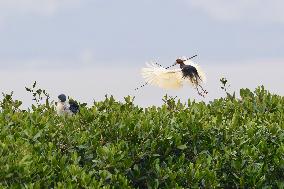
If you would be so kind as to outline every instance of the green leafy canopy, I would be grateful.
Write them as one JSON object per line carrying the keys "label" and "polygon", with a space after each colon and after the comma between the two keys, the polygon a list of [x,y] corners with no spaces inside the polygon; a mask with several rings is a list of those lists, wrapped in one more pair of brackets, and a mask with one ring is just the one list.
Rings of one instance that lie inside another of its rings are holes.
{"label": "green leafy canopy", "polygon": [[3,94],[3,99],[0,103],[0,188],[7,188],[284,188],[284,97],[269,93],[264,87],[259,87],[253,92],[248,89],[240,89],[240,100],[226,91],[229,95],[224,98],[216,99],[208,104],[189,100],[185,103],[181,103],[176,97],[164,96],[164,105],[158,107],[154,106],[146,108],[136,106],[132,97],[125,97],[125,102],[119,102],[111,96],[90,106],[82,105],[81,110],[77,115],[67,117],[55,115],[53,102],[48,101],[48,95],[45,91],[37,89],[35,84],[26,90],[36,97],[35,104],[31,110],[20,110],[21,102],[13,99],[13,94]]}

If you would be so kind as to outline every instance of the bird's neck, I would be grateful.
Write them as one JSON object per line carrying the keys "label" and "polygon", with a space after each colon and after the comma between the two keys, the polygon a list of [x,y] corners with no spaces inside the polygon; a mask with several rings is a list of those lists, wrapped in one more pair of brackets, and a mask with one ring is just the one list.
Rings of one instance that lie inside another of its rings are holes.
{"label": "bird's neck", "polygon": [[180,68],[183,69],[186,65],[184,63],[180,63]]}

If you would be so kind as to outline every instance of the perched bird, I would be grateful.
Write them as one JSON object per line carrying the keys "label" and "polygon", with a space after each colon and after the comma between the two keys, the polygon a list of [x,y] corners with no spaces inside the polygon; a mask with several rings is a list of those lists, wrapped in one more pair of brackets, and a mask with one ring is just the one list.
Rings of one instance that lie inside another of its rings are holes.
{"label": "perched bird", "polygon": [[[197,90],[198,94],[204,97],[208,92],[200,85],[205,82],[206,78],[204,73],[200,68],[198,65],[190,60],[198,55],[189,58],[178,58],[173,65],[170,66],[165,68],[160,65],[161,64],[155,63],[146,63],[147,67],[142,69],[141,73],[146,82],[145,84],[140,87],[142,87],[148,84],[154,85],[162,88],[169,89],[177,89],[182,87],[184,83],[187,83],[191,85]],[[174,66],[176,65],[179,64],[180,68],[174,69],[167,69]],[[138,89],[137,87],[136,90]]]}
{"label": "perched bird", "polygon": [[68,114],[66,115],[71,115],[75,114],[79,112],[79,105],[73,100],[69,100],[69,102],[66,102],[67,99],[66,96],[67,95],[61,94],[58,96],[58,100],[57,104],[56,109],[58,115],[63,115]]}

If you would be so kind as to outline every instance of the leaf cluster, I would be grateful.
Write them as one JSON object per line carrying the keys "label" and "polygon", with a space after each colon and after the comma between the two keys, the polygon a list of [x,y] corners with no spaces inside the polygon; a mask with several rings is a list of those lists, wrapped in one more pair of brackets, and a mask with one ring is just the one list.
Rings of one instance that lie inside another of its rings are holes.
{"label": "leaf cluster", "polygon": [[102,101],[94,102],[91,107],[83,106],[78,114],[70,117],[57,116],[54,110],[35,106],[32,110],[19,111],[19,101],[14,101],[11,95],[6,96],[1,102],[0,117],[0,187],[9,188],[284,188],[284,98],[270,93],[260,86],[253,92],[248,89],[240,89],[241,99],[231,98],[220,98],[209,103],[189,101],[185,105],[171,97],[164,97],[165,104],[159,107],[155,106],[144,108],[135,105],[132,97],[126,97],[124,102],[117,101],[111,96]]}

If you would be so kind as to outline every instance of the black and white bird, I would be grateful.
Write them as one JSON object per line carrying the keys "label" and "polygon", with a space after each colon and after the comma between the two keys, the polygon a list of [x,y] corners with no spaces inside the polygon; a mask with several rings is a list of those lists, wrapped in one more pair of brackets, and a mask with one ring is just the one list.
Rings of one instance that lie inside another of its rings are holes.
{"label": "black and white bird", "polygon": [[66,95],[62,94],[61,93],[58,97],[58,101],[57,103],[56,110],[58,115],[71,115],[75,114],[79,112],[79,106],[75,101],[71,100],[70,99],[68,103],[66,100],[67,100]]}
{"label": "black and white bird", "polygon": [[[147,67],[141,69],[141,73],[146,82],[142,87],[148,84],[154,85],[166,89],[177,89],[183,87],[184,83],[190,84],[197,90],[198,94],[204,97],[208,92],[203,88],[201,84],[205,82],[206,78],[204,73],[201,69],[198,64],[194,63],[191,59],[197,56],[196,54],[195,56],[188,58],[178,58],[173,65],[165,68],[157,63],[146,63]],[[174,69],[167,69],[174,66],[179,64],[180,68]]]}

